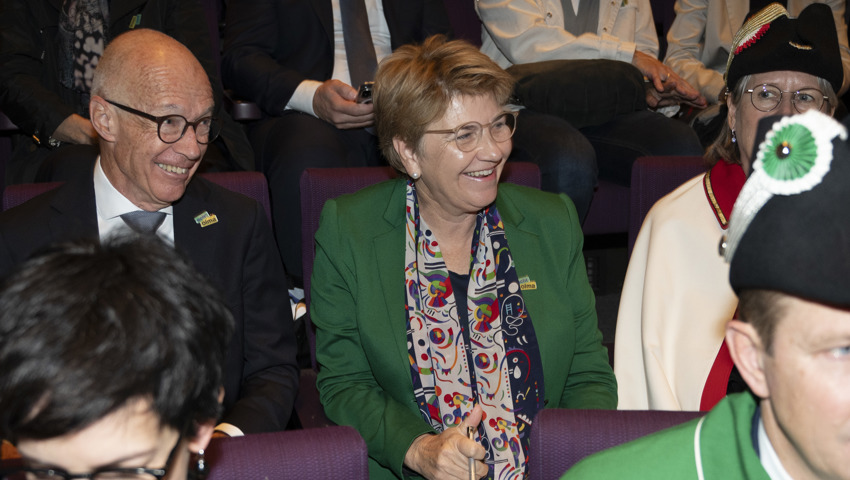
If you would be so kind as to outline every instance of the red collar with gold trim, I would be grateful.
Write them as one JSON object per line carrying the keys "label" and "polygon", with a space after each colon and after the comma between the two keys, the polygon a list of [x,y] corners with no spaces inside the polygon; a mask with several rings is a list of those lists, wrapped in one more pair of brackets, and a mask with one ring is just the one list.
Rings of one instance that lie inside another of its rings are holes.
{"label": "red collar with gold trim", "polygon": [[720,159],[704,176],[703,184],[706,197],[721,228],[726,230],[735,201],[746,180],[746,176],[741,166],[736,164],[729,164]]}

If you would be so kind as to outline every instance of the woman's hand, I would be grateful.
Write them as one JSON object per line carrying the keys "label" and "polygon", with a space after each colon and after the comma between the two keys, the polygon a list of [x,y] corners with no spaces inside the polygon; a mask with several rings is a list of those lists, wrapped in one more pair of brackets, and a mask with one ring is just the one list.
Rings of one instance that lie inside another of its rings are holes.
{"label": "woman's hand", "polygon": [[475,459],[475,478],[480,478],[487,474],[488,468],[484,462],[485,450],[481,445],[468,438],[466,434],[469,427],[476,429],[482,418],[483,411],[480,405],[476,405],[467,418],[463,420],[459,426],[450,428],[437,435],[423,435],[416,438],[406,453],[404,463],[409,468],[432,480],[453,479],[469,480],[469,458]]}

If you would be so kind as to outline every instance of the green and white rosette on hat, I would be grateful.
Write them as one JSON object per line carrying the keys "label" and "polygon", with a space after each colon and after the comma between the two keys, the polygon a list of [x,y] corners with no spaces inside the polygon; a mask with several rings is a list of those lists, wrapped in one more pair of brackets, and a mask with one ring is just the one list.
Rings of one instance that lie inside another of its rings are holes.
{"label": "green and white rosette on hat", "polygon": [[750,175],[741,191],[732,211],[728,235],[721,243],[721,252],[727,262],[731,262],[738,245],[752,220],[762,207],[775,195],[794,195],[810,190],[819,184],[829,171],[833,156],[833,140],[837,135],[843,140],[847,140],[847,131],[843,126],[821,112],[810,110],[803,114],[783,118],[774,124],[759,147]]}

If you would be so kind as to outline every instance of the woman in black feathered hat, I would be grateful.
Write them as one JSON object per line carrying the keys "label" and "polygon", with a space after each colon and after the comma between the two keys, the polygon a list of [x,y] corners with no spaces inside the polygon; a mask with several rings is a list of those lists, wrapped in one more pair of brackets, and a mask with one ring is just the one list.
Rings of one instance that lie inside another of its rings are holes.
{"label": "woman in black feathered hat", "polygon": [[843,72],[835,24],[829,7],[821,4],[810,5],[794,20],[780,4],[772,4],[751,16],[734,37],[725,75],[728,113],[721,134],[704,155],[711,168],[707,173],[690,180],[657,203],[646,217],[632,254],[620,303],[615,344],[615,371],[619,386],[619,409],[708,410],[726,394],[733,365],[727,352],[723,348],[724,326],[737,310],[737,299],[728,284],[728,267],[717,254],[717,241],[728,225],[733,205],[749,171],[758,120],[771,115],[791,115],[814,109],[832,115],[838,102],[835,92],[842,86]]}

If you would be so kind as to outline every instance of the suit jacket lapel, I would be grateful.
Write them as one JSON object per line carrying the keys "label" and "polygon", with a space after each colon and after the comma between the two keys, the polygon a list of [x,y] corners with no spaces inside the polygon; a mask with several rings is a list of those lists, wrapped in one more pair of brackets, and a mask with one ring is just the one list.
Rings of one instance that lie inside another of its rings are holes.
{"label": "suit jacket lapel", "polygon": [[93,182],[93,175],[81,175],[60,188],[51,202],[51,207],[56,214],[51,216],[48,222],[53,239],[61,239],[85,237],[97,238],[99,234],[97,220],[96,205]]}
{"label": "suit jacket lapel", "polygon": [[214,239],[225,227],[219,223],[204,227],[194,220],[197,215],[205,211],[211,215],[217,213],[210,210],[208,199],[210,192],[208,186],[195,177],[188,185],[185,193],[181,199],[173,205],[173,218],[175,246],[192,260],[194,265],[200,270],[205,272],[204,265],[216,258],[216,247],[217,243]]}
{"label": "suit jacket lapel", "polygon": [[49,0],[49,4],[55,9],[60,12],[63,4],[64,0]]}
{"label": "suit jacket lapel", "polygon": [[[120,19],[133,10],[146,3],[146,0],[111,0],[108,2],[109,6],[109,19]],[[51,6],[61,14],[63,4],[65,0],[48,0]],[[112,22],[110,22],[110,27],[112,26]],[[120,31],[124,31],[123,27]]]}
{"label": "suit jacket lapel", "polygon": [[321,24],[325,31],[328,40],[332,46],[334,45],[333,15],[332,4],[330,0],[312,0],[311,3]]}
{"label": "suit jacket lapel", "polygon": [[404,206],[406,185],[404,181],[399,180],[393,190],[384,213],[384,219],[387,223],[388,230],[376,236],[373,241],[374,251],[376,255],[380,277],[380,287],[384,296],[384,303],[387,309],[385,314],[389,321],[391,329],[388,333],[395,346],[396,354],[403,361],[391,363],[394,365],[408,366],[407,334],[406,321],[401,314],[404,310],[404,262],[405,248],[399,248],[399,242],[405,242],[406,219],[404,213]]}
{"label": "suit jacket lapel", "polygon": [[[126,16],[130,12],[138,8],[147,2],[144,0],[109,0],[109,9],[110,27],[115,24],[113,22]],[[128,27],[122,26],[117,29],[117,31],[123,31]],[[203,21],[203,19],[199,19],[199,21]],[[114,36],[111,34],[110,38]]]}
{"label": "suit jacket lapel", "polygon": [[[508,244],[514,256],[522,258],[538,258],[535,252],[539,252],[539,235],[534,231],[525,229],[523,225],[525,218],[524,214],[511,202],[502,195],[498,195],[496,202],[496,206],[502,219],[506,233]],[[521,250],[528,254],[516,254]]]}

